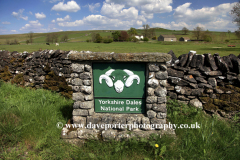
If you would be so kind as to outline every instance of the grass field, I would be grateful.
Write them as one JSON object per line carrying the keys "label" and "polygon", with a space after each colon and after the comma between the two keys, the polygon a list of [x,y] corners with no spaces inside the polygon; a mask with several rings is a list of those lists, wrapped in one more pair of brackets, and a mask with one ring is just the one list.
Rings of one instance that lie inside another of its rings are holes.
{"label": "grass field", "polygon": [[[54,44],[50,44],[50,46],[45,46],[45,41],[47,33],[34,33],[34,41],[32,44],[26,45],[25,41],[27,40],[27,34],[5,35],[0,35],[0,50],[16,51],[21,52],[26,51],[31,52],[36,51],[40,49],[44,50],[47,49],[75,50],[79,51],[86,50],[97,52],[110,52],[121,53],[126,52],[130,53],[143,52],[160,52],[167,53],[172,49],[177,56],[187,53],[191,50],[195,50],[198,54],[211,53],[211,54],[218,53],[222,56],[225,56],[231,54],[240,55],[240,39],[237,39],[234,33],[229,34],[225,32],[225,36],[221,36],[222,32],[211,32],[213,40],[212,42],[159,42],[155,40],[152,40],[146,43],[144,42],[136,42],[138,43],[130,42],[114,42],[109,44],[99,43],[90,43],[84,42],[88,39],[91,39],[91,33],[99,33],[103,37],[111,36],[113,31],[99,30],[101,31],[77,31],[57,32],[55,33],[59,34],[59,39],[67,33],[69,39],[67,43],[60,43],[60,46],[56,47]],[[162,34],[174,34],[178,39],[181,37],[188,37],[194,39],[193,33],[189,32],[187,35],[183,35],[181,31],[169,30],[160,28],[156,30],[156,35],[157,37]],[[20,43],[20,45],[4,45],[7,39],[11,41],[16,38]],[[140,30],[137,30],[138,34],[140,34],[144,31]],[[237,47],[226,47],[229,45],[234,45]],[[231,40],[227,43],[225,42],[226,38],[227,39]]]}
{"label": "grass field", "polygon": [[[180,104],[174,101],[169,101],[167,106],[168,112],[167,121],[173,124],[195,124],[197,121],[200,125],[200,129],[176,129],[176,138],[165,136],[159,137],[153,136],[148,139],[141,139],[138,141],[135,139],[120,142],[112,141],[107,142],[90,140],[86,142],[83,146],[79,147],[63,142],[60,138],[61,130],[56,127],[57,122],[62,122],[64,125],[72,115],[72,107],[73,101],[60,96],[59,94],[40,89],[38,90],[25,89],[0,81],[0,159],[32,159],[36,160],[47,159],[58,160],[62,159],[66,160],[75,159],[97,159],[104,160],[108,159],[141,160],[164,159],[191,159],[232,160],[239,159],[240,155],[240,134],[239,117],[235,117],[233,122],[228,122],[221,120],[216,116],[212,117],[193,107]],[[158,148],[154,147],[156,143],[160,146]]]}
{"label": "grass field", "polygon": [[[191,50],[195,50],[198,54],[211,53],[211,54],[218,53],[222,56],[226,56],[230,54],[235,54],[237,57],[240,53],[240,44],[234,43],[237,47],[226,47],[229,45],[225,43],[216,43],[194,42],[158,42],[155,41],[151,42],[136,42],[138,43],[130,42],[114,42],[109,44],[99,43],[76,42],[68,43],[60,43],[60,46],[51,45],[49,46],[42,44],[20,45],[0,45],[0,50],[5,50],[22,52],[25,51],[31,52],[36,51],[40,49],[44,50],[47,49],[52,49],[56,50],[59,49],[68,51],[69,50],[85,51],[102,52],[128,53],[147,52],[156,52],[167,53],[171,50],[173,50],[177,57],[183,54],[187,53]],[[216,47],[222,47],[220,48],[214,48]]]}

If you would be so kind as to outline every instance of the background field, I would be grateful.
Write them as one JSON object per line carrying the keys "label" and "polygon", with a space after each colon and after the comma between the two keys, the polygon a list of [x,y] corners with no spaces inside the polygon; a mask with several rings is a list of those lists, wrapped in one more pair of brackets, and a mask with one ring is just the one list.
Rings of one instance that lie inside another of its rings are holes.
{"label": "background field", "polygon": [[[177,56],[190,52],[188,50],[195,50],[198,54],[211,53],[211,54],[218,53],[222,56],[231,54],[240,55],[240,39],[238,39],[233,32],[229,34],[225,32],[225,36],[222,36],[223,32],[210,32],[213,40],[212,42],[160,42],[156,40],[151,40],[148,42],[142,42],[142,41],[134,43],[135,42],[114,42],[109,44],[99,43],[86,42],[86,40],[91,39],[91,33],[99,33],[103,37],[110,37],[115,30],[99,30],[97,31],[74,31],[60,32],[56,32],[59,36],[59,41],[63,35],[68,35],[68,43],[60,43],[60,46],[56,47],[54,44],[50,44],[50,46],[45,45],[46,41],[45,42],[47,33],[34,33],[33,37],[34,41],[32,44],[26,44],[26,40],[28,39],[28,34],[2,35],[0,35],[0,50],[5,50],[22,52],[25,51],[32,52],[41,49],[43,50],[48,49],[75,50],[79,51],[86,50],[97,52],[110,52],[121,53],[126,52],[130,53],[139,52],[160,52],[167,53],[172,49]],[[182,31],[169,30],[160,28],[155,30],[157,37],[163,34],[171,35],[174,34],[178,39],[181,37],[188,37],[195,40],[193,33],[190,31],[187,35],[183,35]],[[5,45],[7,40],[12,41],[16,38],[20,43],[20,45]],[[141,35],[144,30],[137,30],[138,34]],[[235,45],[236,47],[229,48],[228,45]],[[224,42],[227,38],[230,42]]]}

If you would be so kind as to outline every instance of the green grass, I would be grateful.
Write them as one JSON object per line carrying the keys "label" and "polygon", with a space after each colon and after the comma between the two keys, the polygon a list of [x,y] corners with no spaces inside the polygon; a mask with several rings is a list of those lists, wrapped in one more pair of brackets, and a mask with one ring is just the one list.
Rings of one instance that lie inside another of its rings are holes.
{"label": "green grass", "polygon": [[[159,159],[211,159],[215,160],[224,159],[238,159],[240,156],[240,139],[239,126],[235,123],[231,123],[220,120],[216,117],[212,117],[205,115],[202,111],[190,106],[182,105],[174,101],[168,101],[168,122],[179,124],[193,124],[197,122],[200,124],[200,129],[183,129],[177,128],[176,131],[177,138],[173,138],[168,136],[157,137],[153,136],[148,139],[142,139],[138,141],[135,139],[120,142],[112,141],[107,142],[90,140],[85,143],[82,147],[77,147],[63,142],[60,138],[61,130],[56,127],[57,122],[65,123],[71,118],[73,101],[63,98],[59,94],[44,90],[33,90],[17,87],[8,83],[0,82],[0,159],[91,159],[122,159],[133,160],[138,159],[142,160]],[[160,146],[158,148],[154,147],[156,143]]]}
{"label": "green grass", "polygon": [[[40,49],[44,50],[47,49],[52,49],[56,50],[59,49],[68,51],[69,50],[75,50],[79,51],[86,50],[84,51],[103,52],[128,53],[147,52],[158,52],[167,53],[171,50],[173,50],[177,57],[183,54],[187,53],[191,50],[195,50],[198,54],[211,53],[211,54],[218,53],[222,56],[226,56],[230,54],[235,54],[237,57],[240,53],[240,47],[239,43],[216,43],[194,42],[165,42],[151,41],[146,43],[144,42],[136,42],[138,43],[130,42],[114,42],[109,44],[99,43],[76,42],[70,43],[60,43],[60,46],[55,46],[54,44],[50,44],[50,47],[44,44],[40,44],[34,43],[31,45],[0,45],[0,50],[16,51],[21,52],[26,51],[31,52],[36,51]],[[236,47],[227,47],[229,44],[236,45]],[[221,48],[213,48],[215,47],[223,47]]]}
{"label": "green grass", "polygon": [[[160,52],[167,53],[172,49],[177,56],[190,52],[188,50],[195,50],[198,54],[211,53],[211,54],[218,53],[222,56],[225,56],[231,54],[240,55],[240,39],[238,39],[234,33],[229,34],[225,32],[225,36],[221,36],[221,32],[210,32],[214,41],[208,43],[204,42],[159,42],[155,40],[152,40],[147,43],[140,42],[136,43],[130,42],[114,42],[110,44],[106,44],[88,43],[84,41],[91,39],[91,33],[100,33],[101,37],[106,37],[111,36],[113,31],[105,30],[90,30],[88,31],[76,31],[56,32],[59,36],[59,41],[66,33],[69,39],[67,43],[60,43],[60,47],[56,47],[53,43],[49,46],[45,46],[46,40],[45,42],[47,33],[33,33],[33,43],[28,45],[25,43],[27,39],[27,34],[4,35],[0,35],[0,50],[16,51],[21,52],[26,51],[31,52],[36,51],[40,49],[51,49],[74,50],[80,51],[83,50],[87,50],[97,52],[110,52],[123,53],[130,52],[128,53],[141,52]],[[178,39],[181,37],[188,37],[195,40],[193,33],[191,31],[185,35],[182,34],[182,31],[178,30],[169,30],[160,28],[155,30],[157,37],[162,34],[172,35],[173,33]],[[20,43],[20,45],[4,45],[7,39],[11,41],[16,38]],[[137,29],[138,34],[142,34],[143,30]],[[226,47],[229,45],[236,45],[235,48]],[[231,42],[225,43],[226,38]],[[215,47],[223,47],[221,48],[213,48]]]}

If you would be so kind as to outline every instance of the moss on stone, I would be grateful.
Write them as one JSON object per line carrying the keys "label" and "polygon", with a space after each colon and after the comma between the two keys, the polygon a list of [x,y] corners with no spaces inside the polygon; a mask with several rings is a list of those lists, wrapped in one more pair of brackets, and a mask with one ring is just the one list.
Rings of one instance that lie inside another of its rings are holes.
{"label": "moss on stone", "polygon": [[1,79],[6,82],[11,80],[13,76],[12,75],[9,70],[9,67],[7,66],[5,66],[3,70],[0,70],[0,79]]}
{"label": "moss on stone", "polygon": [[21,86],[22,88],[24,86],[25,82],[23,76],[23,74],[19,74],[15,76],[11,81],[12,84],[17,84]]}
{"label": "moss on stone", "polygon": [[72,98],[72,94],[73,92],[71,87],[69,86],[68,85],[66,81],[65,77],[61,76],[63,77],[57,76],[50,68],[48,64],[44,69],[44,71],[48,74],[45,77],[45,82],[44,80],[43,88],[48,89],[59,92],[64,96],[71,99]]}

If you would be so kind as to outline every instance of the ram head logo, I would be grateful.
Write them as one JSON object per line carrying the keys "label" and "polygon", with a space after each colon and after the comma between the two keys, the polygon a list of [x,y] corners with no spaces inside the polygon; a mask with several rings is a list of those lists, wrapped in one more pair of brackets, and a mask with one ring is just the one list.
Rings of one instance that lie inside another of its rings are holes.
{"label": "ram head logo", "polygon": [[138,75],[136,75],[131,71],[126,69],[122,70],[109,69],[105,74],[104,74],[99,77],[99,83],[102,84],[102,80],[104,79],[109,88],[114,86],[114,87],[117,93],[121,93],[123,91],[124,87],[124,84],[126,87],[130,87],[133,83],[135,78],[137,80],[137,84],[141,83],[140,82],[140,79]]}

